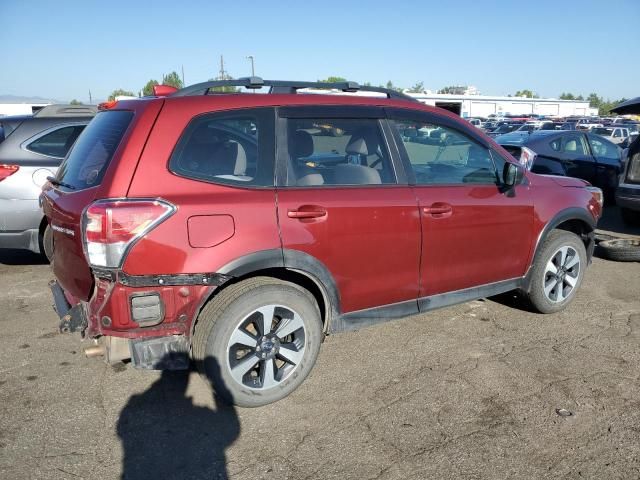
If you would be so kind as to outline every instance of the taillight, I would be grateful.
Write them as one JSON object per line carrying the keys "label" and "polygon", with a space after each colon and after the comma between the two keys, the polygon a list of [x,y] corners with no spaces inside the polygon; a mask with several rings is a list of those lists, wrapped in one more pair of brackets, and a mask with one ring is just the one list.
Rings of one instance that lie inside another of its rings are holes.
{"label": "taillight", "polygon": [[86,209],[83,220],[83,239],[88,262],[93,266],[112,268],[120,268],[129,249],[136,241],[157,226],[175,211],[175,206],[161,200],[132,200],[101,200],[92,204]]}
{"label": "taillight", "polygon": [[7,178],[15,173],[19,170],[19,165],[0,164],[0,181],[1,181]]}
{"label": "taillight", "polygon": [[522,147],[520,156],[519,160],[522,166],[524,166],[527,170],[531,170],[536,156],[538,155],[533,151],[526,147]]}

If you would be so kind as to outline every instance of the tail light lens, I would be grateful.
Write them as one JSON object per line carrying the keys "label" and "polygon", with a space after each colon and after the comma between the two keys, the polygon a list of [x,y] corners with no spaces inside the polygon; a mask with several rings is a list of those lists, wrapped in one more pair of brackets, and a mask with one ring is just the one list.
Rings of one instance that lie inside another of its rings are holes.
{"label": "tail light lens", "polygon": [[0,181],[1,181],[7,178],[15,173],[19,170],[19,165],[0,164]]}
{"label": "tail light lens", "polygon": [[161,200],[101,200],[90,205],[85,212],[83,220],[83,237],[86,257],[91,266],[114,268],[120,268],[130,247],[140,238],[146,234],[167,218],[175,211],[175,207],[169,203]]}
{"label": "tail light lens", "polygon": [[525,167],[526,169],[530,171],[533,165],[535,159],[537,155],[534,151],[526,147],[522,147],[521,152],[519,159],[521,165]]}
{"label": "tail light lens", "polygon": [[593,197],[599,205],[601,209],[602,208],[604,204],[604,196],[603,191],[599,188],[591,186],[587,186],[586,189],[591,193]]}

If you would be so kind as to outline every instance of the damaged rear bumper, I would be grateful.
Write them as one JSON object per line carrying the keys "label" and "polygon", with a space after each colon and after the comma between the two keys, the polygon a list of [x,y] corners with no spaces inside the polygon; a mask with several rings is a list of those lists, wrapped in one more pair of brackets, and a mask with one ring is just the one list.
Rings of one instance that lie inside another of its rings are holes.
{"label": "damaged rear bumper", "polygon": [[[107,363],[112,364],[130,359],[135,368],[155,370],[181,370],[189,368],[189,343],[185,335],[150,336],[141,338],[128,338],[112,335],[103,335],[94,339],[92,345],[84,349],[87,357],[102,356]],[[72,307],[65,295],[64,291],[57,281],[53,280],[49,283],[54,302],[53,308],[60,318],[59,333],[72,333],[79,332],[84,339],[89,323],[86,302],[80,302]]]}

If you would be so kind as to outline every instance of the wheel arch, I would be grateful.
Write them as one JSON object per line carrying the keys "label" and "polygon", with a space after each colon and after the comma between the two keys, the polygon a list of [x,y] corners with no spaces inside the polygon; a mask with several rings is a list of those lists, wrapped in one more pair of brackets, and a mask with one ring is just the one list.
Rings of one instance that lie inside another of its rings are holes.
{"label": "wheel arch", "polygon": [[217,273],[224,275],[228,280],[216,287],[211,289],[204,297],[196,309],[191,327],[192,336],[198,316],[206,304],[218,295],[225,289],[232,285],[254,277],[264,276],[289,282],[308,290],[315,298],[321,313],[324,333],[330,331],[331,321],[337,317],[340,311],[340,301],[337,287],[332,275],[324,264],[314,257],[302,251],[273,249],[253,253],[236,259],[220,268]]}
{"label": "wheel arch", "polygon": [[525,278],[525,289],[529,290],[530,276],[532,267],[540,249],[551,232],[555,230],[562,230],[574,233],[581,239],[585,246],[588,262],[591,262],[592,257],[595,246],[595,237],[596,221],[586,209],[571,207],[563,210],[557,213],[544,227],[538,236]]}

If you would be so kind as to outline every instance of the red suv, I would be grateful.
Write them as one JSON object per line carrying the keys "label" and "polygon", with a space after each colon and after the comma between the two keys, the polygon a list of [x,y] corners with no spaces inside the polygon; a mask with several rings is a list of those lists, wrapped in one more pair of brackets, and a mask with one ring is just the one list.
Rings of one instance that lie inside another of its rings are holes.
{"label": "red suv", "polygon": [[[56,175],[44,188],[42,202],[54,239],[52,291],[63,331],[78,331],[96,343],[86,351],[112,362],[130,359],[137,368],[187,368],[191,357],[219,395],[239,406],[259,406],[281,399],[298,387],[313,367],[324,336],[512,290],[520,290],[538,311],[548,313],[563,310],[575,295],[591,257],[594,228],[601,213],[602,193],[582,180],[532,174],[477,128],[443,110],[423,105],[397,92],[350,83],[324,84],[250,79],[197,84],[166,96],[119,102],[98,113],[77,141]],[[267,94],[219,94],[214,88],[231,85],[248,89],[270,87]],[[374,92],[379,96],[310,94],[308,88]]]}

